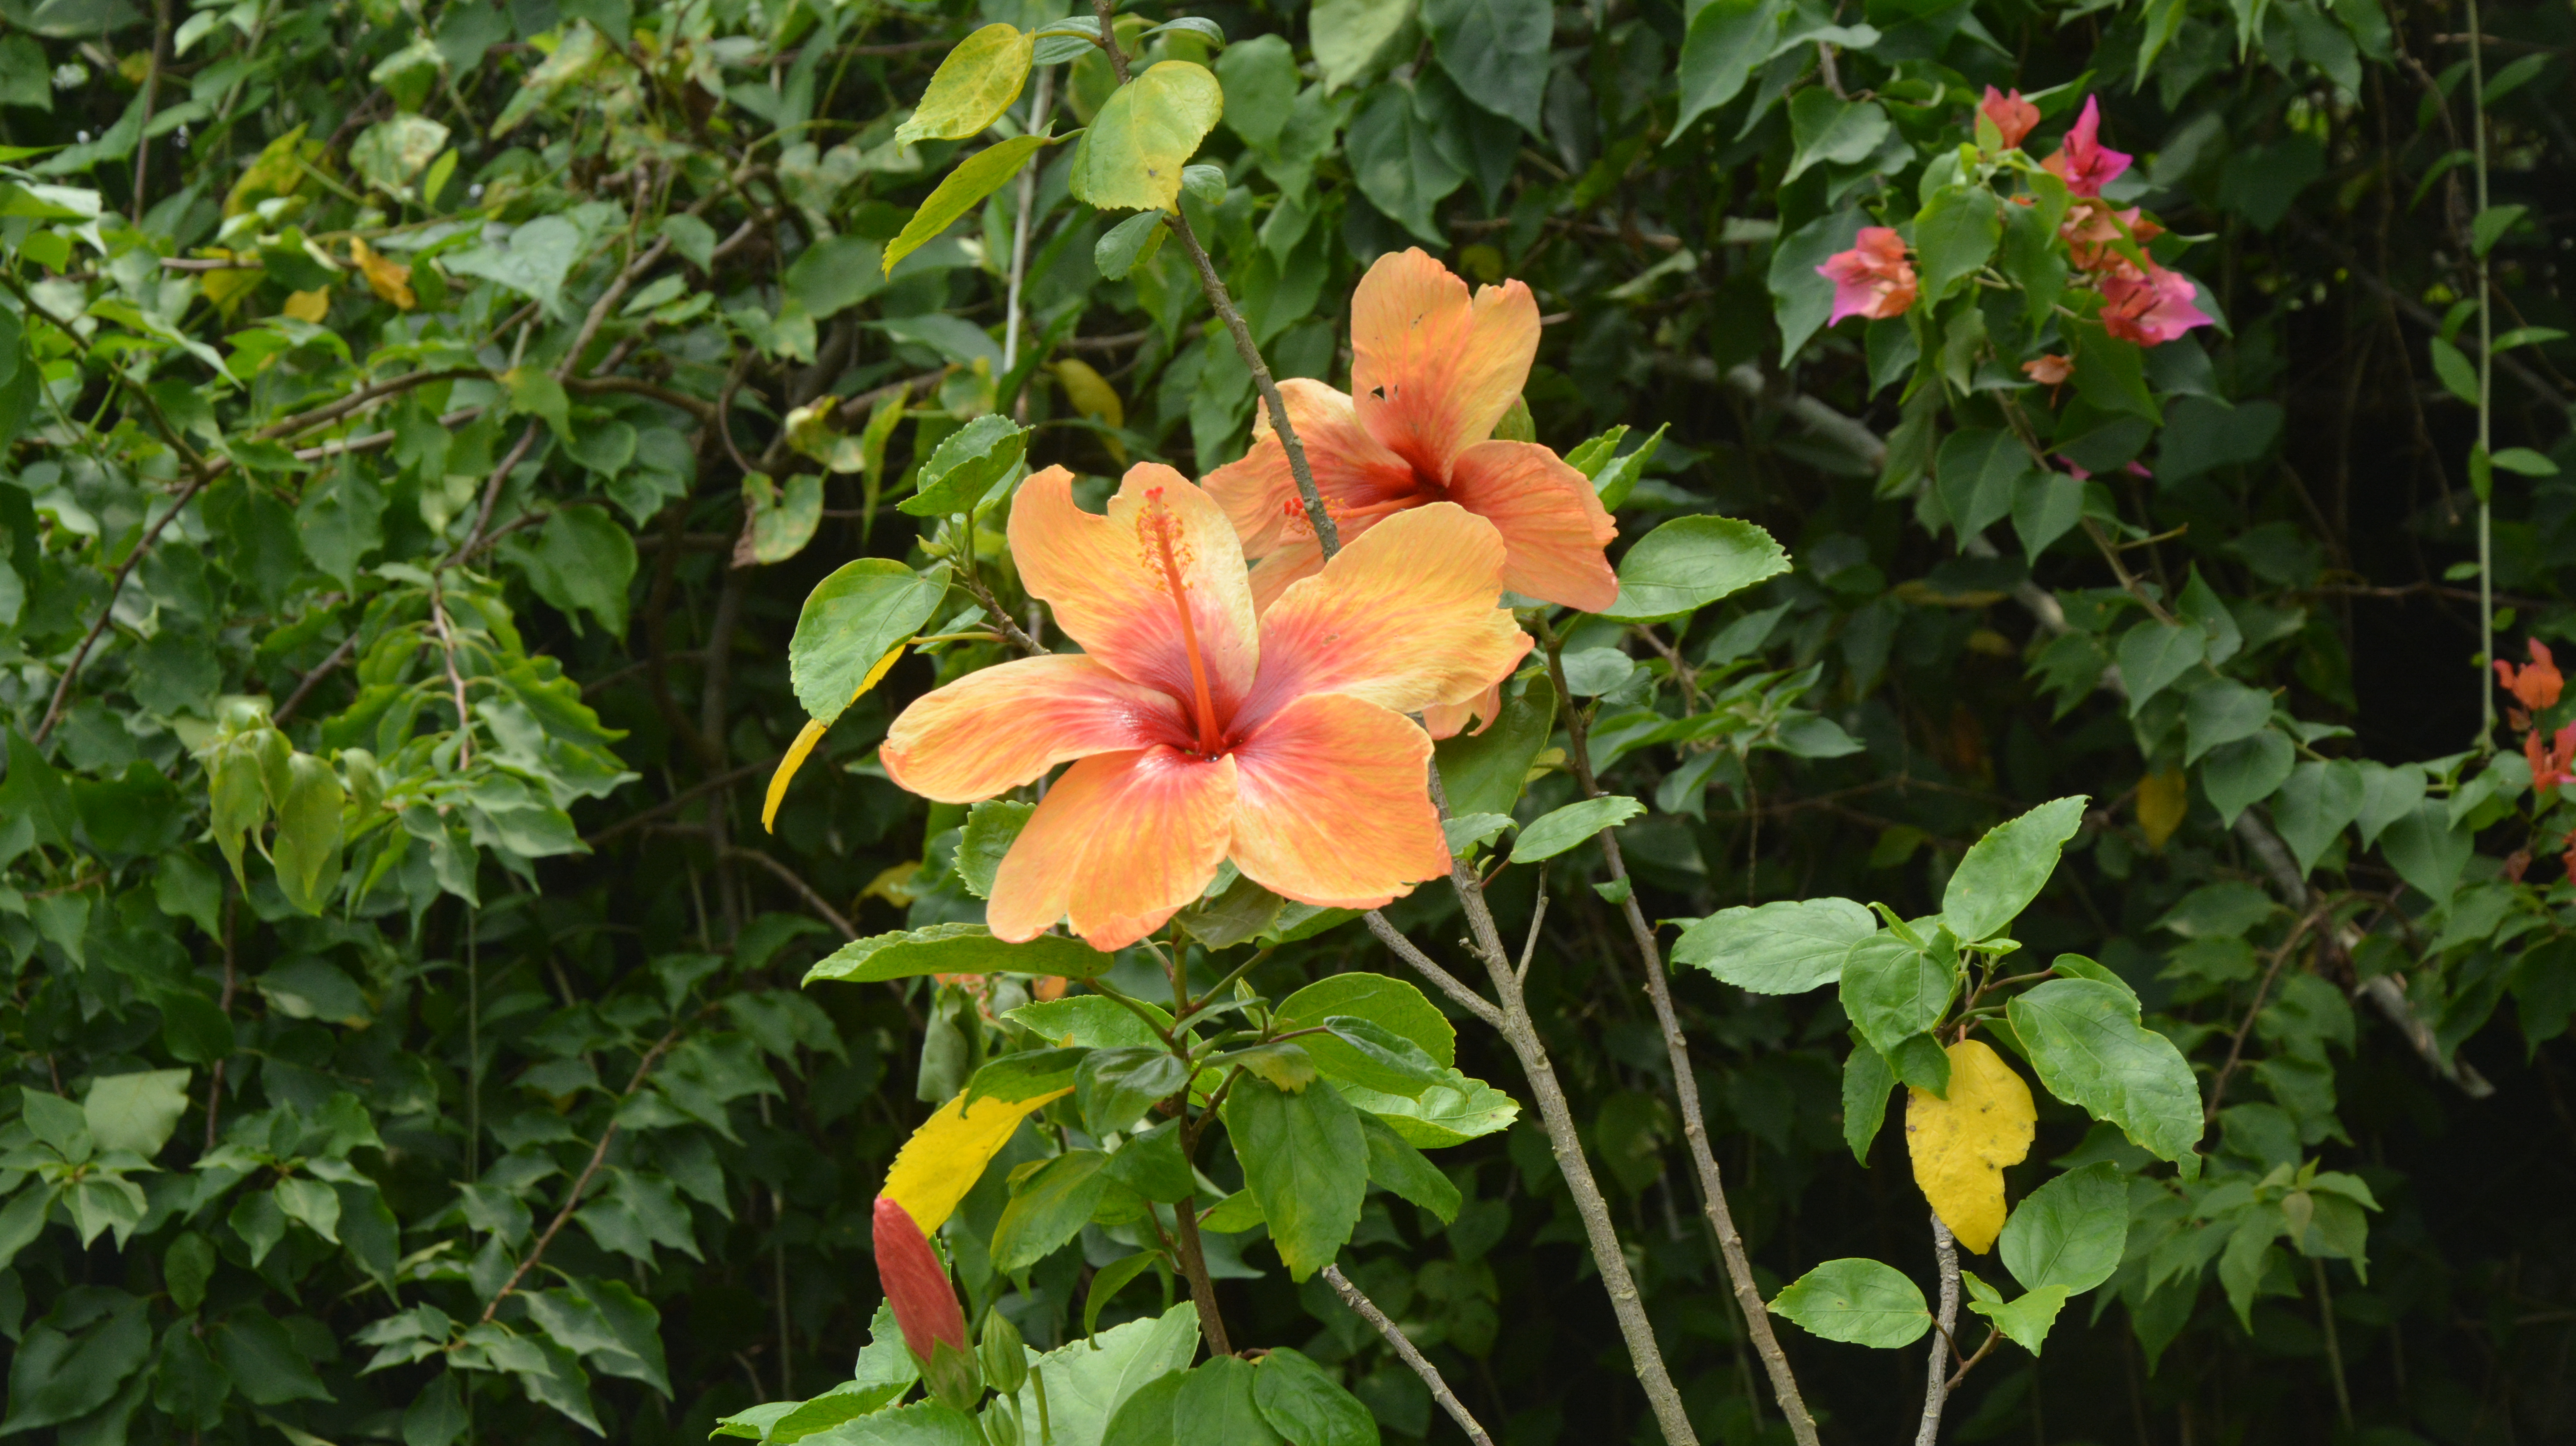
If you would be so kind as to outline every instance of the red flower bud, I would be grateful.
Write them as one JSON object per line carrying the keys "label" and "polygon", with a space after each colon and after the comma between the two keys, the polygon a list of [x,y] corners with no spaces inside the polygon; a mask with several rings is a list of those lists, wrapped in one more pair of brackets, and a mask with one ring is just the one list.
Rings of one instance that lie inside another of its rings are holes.
{"label": "red flower bud", "polygon": [[964,1314],[946,1269],[913,1218],[898,1201],[882,1196],[875,1201],[873,1224],[874,1248],[881,1286],[911,1352],[925,1362],[931,1360],[936,1343],[944,1341],[963,1353],[968,1349]]}

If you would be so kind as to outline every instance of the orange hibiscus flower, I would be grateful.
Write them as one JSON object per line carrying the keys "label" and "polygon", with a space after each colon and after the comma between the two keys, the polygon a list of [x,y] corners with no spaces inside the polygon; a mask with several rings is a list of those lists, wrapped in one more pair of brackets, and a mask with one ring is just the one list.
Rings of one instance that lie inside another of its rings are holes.
{"label": "orange hibiscus flower", "polygon": [[[1618,582],[1602,551],[1618,531],[1585,476],[1543,445],[1491,438],[1526,383],[1541,329],[1530,288],[1516,280],[1470,293],[1467,284],[1418,248],[1377,260],[1354,293],[1352,312],[1353,378],[1349,396],[1312,380],[1285,380],[1280,387],[1320,492],[1345,544],[1405,510],[1448,501],[1493,523],[1507,548],[1503,585],[1517,593],[1585,611],[1601,611],[1616,601]],[[1209,474],[1204,482],[1236,526],[1246,555],[1260,560],[1252,574],[1255,603],[1265,609],[1291,583],[1318,571],[1323,555],[1305,515],[1282,445],[1262,416],[1250,454]]]}
{"label": "orange hibiscus flower", "polygon": [[1392,514],[1308,578],[1286,587],[1258,618],[1239,540],[1214,498],[1166,466],[1139,463],[1100,516],[1077,507],[1065,468],[1051,467],[1029,479],[1013,504],[1008,539],[1024,584],[1086,653],[1037,656],[982,670],[917,700],[895,722],[879,755],[891,780],[942,802],[978,801],[1035,781],[1070,760],[997,870],[987,920],[997,938],[1026,941],[1068,917],[1075,932],[1103,951],[1136,943],[1201,894],[1227,858],[1246,876],[1290,899],[1331,907],[1374,908],[1447,871],[1450,857],[1425,785],[1431,738],[1405,714],[1476,699],[1516,666],[1530,644],[1498,602],[1506,571],[1504,541],[1491,524],[1450,503]]}

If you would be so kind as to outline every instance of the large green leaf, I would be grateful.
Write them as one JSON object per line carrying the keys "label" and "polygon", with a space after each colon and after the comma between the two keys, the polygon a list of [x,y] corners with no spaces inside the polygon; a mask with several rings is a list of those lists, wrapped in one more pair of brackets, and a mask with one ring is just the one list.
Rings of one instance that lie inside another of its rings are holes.
{"label": "large green leaf", "polygon": [[1505,685],[1501,715],[1479,733],[1462,733],[1435,745],[1435,756],[1447,802],[1453,818],[1479,814],[1509,814],[1521,796],[1529,771],[1555,728],[1556,699],[1552,685],[1544,675],[1533,674],[1521,680],[1517,688]]}
{"label": "large green leaf", "polygon": [[2056,868],[2064,844],[2080,826],[2088,798],[2078,795],[2053,800],[1989,830],[1966,853],[1945,888],[1942,919],[1961,941],[1978,942],[2000,933],[2034,900]]}
{"label": "large green leaf", "polygon": [[1519,1115],[1518,1103],[1495,1087],[1451,1069],[1443,1084],[1426,1089],[1417,1097],[1375,1091],[1336,1077],[1328,1083],[1358,1108],[1379,1117],[1404,1140],[1421,1149],[1446,1147],[1508,1128]]}
{"label": "large green leaf", "polygon": [[1993,255],[2002,233],[2001,204],[1988,186],[1963,183],[1943,187],[1931,196],[1915,218],[1913,243],[1916,254],[1921,303],[1934,304],[1947,295],[1956,284],[1978,272]]}
{"label": "large green leaf", "polygon": [[810,717],[827,723],[839,716],[888,652],[911,638],[928,620],[948,588],[944,564],[920,574],[892,559],[864,558],[842,565],[815,587],[804,603],[788,647],[790,675],[798,700]]}
{"label": "large green leaf", "polygon": [[1486,110],[1518,122],[1532,136],[1541,135],[1540,106],[1548,86],[1555,13],[1550,0],[1422,0],[1422,19],[1441,65],[1468,99]]}
{"label": "large green leaf", "polygon": [[1254,1377],[1253,1394],[1258,1408],[1269,1425],[1294,1446],[1378,1446],[1380,1439],[1376,1419],[1371,1411],[1312,1360],[1293,1348],[1273,1347],[1260,1358]]}
{"label": "large green leaf", "polygon": [[1336,1090],[1316,1085],[1290,1093],[1248,1074],[1238,1078],[1224,1106],[1224,1119],[1249,1191],[1260,1206],[1273,1243],[1294,1279],[1302,1281],[1333,1260],[1356,1226],[1367,1183],[1366,1136],[1351,1105]]}
{"label": "large green leaf", "polygon": [[1104,1171],[1109,1157],[1096,1150],[1072,1150],[1053,1158],[1016,1184],[990,1239],[993,1268],[1016,1276],[1073,1239],[1089,1221],[1109,1181]]}
{"label": "large green leaf", "polygon": [[[1274,1015],[1282,1030],[1313,1027],[1336,1015],[1363,1018],[1411,1042],[1444,1068],[1454,1064],[1456,1031],[1445,1015],[1413,984],[1383,975],[1357,971],[1327,976],[1296,991],[1278,1005]],[[1326,1037],[1303,1040],[1311,1050],[1331,1044]]]}
{"label": "large green leaf", "polygon": [[1902,1347],[1918,1339],[1934,1324],[1919,1288],[1902,1273],[1883,1263],[1871,1259],[1847,1258],[1824,1262],[1787,1287],[1771,1300],[1769,1308],[1823,1339],[1882,1348]]}
{"label": "large green leaf", "polygon": [[2127,1180],[2111,1162],[2103,1161],[2056,1176],[2026,1197],[2011,1212],[2000,1238],[2001,1258],[2009,1271],[2028,1291],[2056,1285],[2075,1295],[2101,1284],[2117,1270],[2125,1249],[2130,1218]]}
{"label": "large green leaf", "polygon": [[1940,1019],[1956,989],[1958,974],[1956,951],[1944,939],[1935,938],[1926,946],[1912,945],[1893,932],[1879,932],[1851,945],[1842,969],[1839,995],[1844,1011],[1873,1047],[1884,1055],[1894,1055],[1905,1041],[1930,1029]]}
{"label": "large green leaf", "polygon": [[169,1139],[189,1105],[189,1070],[175,1069],[102,1076],[92,1080],[81,1106],[88,1131],[99,1150],[127,1150],[146,1159],[156,1156]]}
{"label": "large green leaf", "polygon": [[1780,184],[1786,185],[1816,163],[1853,164],[1874,155],[1891,126],[1885,110],[1874,101],[1849,101],[1822,87],[1810,87],[1792,98],[1789,111],[1795,152]]}
{"label": "large green leaf", "polygon": [[1616,601],[1600,616],[1624,623],[1652,623],[1679,618],[1790,568],[1789,558],[1767,531],[1749,522],[1709,515],[1692,515],[1668,521],[1634,544],[1619,563],[1620,592]]}
{"label": "large green leaf", "polygon": [[1765,994],[1798,994],[1838,980],[1853,945],[1876,934],[1877,922],[1867,908],[1846,898],[1821,898],[1724,909],[1687,928],[1672,947],[1672,963],[1696,966],[1737,987]]}
{"label": "large green leaf", "polygon": [[2048,1092],[2121,1129],[2132,1142],[2158,1156],[2182,1165],[2186,1174],[2197,1173],[2196,1147],[2203,1130],[2201,1104],[2192,1071],[2172,1041],[2140,1024],[2135,997],[2112,985],[2079,978],[2049,981],[2011,999],[2007,1014],[2023,1049]]}
{"label": "large green leaf", "polygon": [[810,968],[803,980],[808,985],[819,980],[870,982],[932,974],[979,974],[1003,971],[1090,979],[1110,967],[1114,957],[1092,950],[1077,940],[1046,934],[1021,944],[998,940],[982,925],[951,923],[865,938],[848,943]]}
{"label": "large green leaf", "polygon": [[1690,18],[1679,60],[1680,109],[1667,144],[1677,144],[1696,118],[1732,100],[1772,49],[1784,8],[1779,0],[1708,0]]}
{"label": "large green leaf", "polygon": [[[1017,1394],[1021,1418],[1032,1423],[1039,1421],[1038,1379],[1042,1377],[1051,1433],[1056,1446],[1104,1446],[1104,1435],[1120,1409],[1152,1383],[1173,1378],[1188,1366],[1200,1343],[1195,1305],[1184,1299],[1157,1315],[1133,1320],[1041,1355],[1031,1362],[1032,1381]],[[1168,1441],[1168,1400],[1163,1403]]]}

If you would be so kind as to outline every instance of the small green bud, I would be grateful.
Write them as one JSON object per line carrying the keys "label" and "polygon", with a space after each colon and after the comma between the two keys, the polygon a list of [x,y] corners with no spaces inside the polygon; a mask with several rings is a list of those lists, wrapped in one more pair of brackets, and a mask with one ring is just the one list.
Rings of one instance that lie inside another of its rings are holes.
{"label": "small green bud", "polygon": [[932,1358],[924,1364],[923,1377],[931,1395],[954,1409],[972,1414],[982,1398],[983,1386],[974,1356],[943,1340],[934,1341]]}
{"label": "small green bud", "polygon": [[988,1315],[981,1342],[982,1361],[986,1378],[997,1391],[1005,1395],[1016,1395],[1027,1378],[1028,1371],[1023,1337],[1014,1324],[1004,1313],[997,1309]]}

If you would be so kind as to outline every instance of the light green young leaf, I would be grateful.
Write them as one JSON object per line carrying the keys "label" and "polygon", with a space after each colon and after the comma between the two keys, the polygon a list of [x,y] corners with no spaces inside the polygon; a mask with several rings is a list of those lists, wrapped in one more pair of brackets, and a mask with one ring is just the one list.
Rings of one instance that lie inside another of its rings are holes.
{"label": "light green young leaf", "polygon": [[1521,829],[1514,842],[1510,860],[1516,864],[1536,863],[1568,851],[1606,829],[1614,828],[1646,813],[1645,805],[1630,797],[1612,795],[1580,801],[1557,808]]}
{"label": "light green young leaf", "polygon": [[869,982],[939,973],[981,974],[1005,971],[1088,979],[1107,969],[1113,960],[1076,940],[1047,934],[1020,944],[995,939],[983,925],[949,923],[855,940],[811,967],[803,981],[809,985],[815,981]]}
{"label": "light green young leaf", "polygon": [[1852,946],[1878,932],[1876,920],[1866,908],[1848,899],[1824,898],[1725,908],[1691,926],[1674,942],[1672,962],[1697,966],[1738,987],[1767,994],[1799,994],[1839,979]]}
{"label": "light green young leaf", "polygon": [[967,139],[984,131],[1019,97],[1032,63],[1034,38],[1010,25],[996,23],[975,30],[949,52],[933,76],[918,109],[894,131],[895,144],[907,144],[924,139]]}
{"label": "light green young leaf", "polygon": [[1185,61],[1161,61],[1112,93],[1085,133],[1073,163],[1070,188],[1074,197],[1101,209],[1176,211],[1184,166],[1222,115],[1223,95],[1216,78],[1205,67]]}
{"label": "light green young leaf", "polygon": [[2038,894],[2056,868],[2062,848],[2080,826],[2088,798],[2078,795],[2050,801],[1990,830],[1970,847],[1946,886],[1942,918],[1954,935],[1966,942],[1978,942],[2001,932]]}
{"label": "light green young leaf", "polygon": [[938,236],[1019,172],[1033,154],[1057,142],[1050,134],[1042,133],[1009,138],[974,154],[956,167],[923,201],[899,233],[885,245],[879,272],[889,276],[898,263]]}
{"label": "light green young leaf", "polygon": [[148,1159],[156,1156],[189,1106],[189,1070],[179,1069],[100,1076],[92,1081],[82,1104],[82,1115],[92,1140],[100,1150],[125,1150]]}
{"label": "light green young leaf", "polygon": [[1633,545],[1619,563],[1620,593],[1615,603],[1600,616],[1624,623],[1651,623],[1679,618],[1788,569],[1789,558],[1767,531],[1749,522],[1709,515],[1692,515],[1666,522]]}
{"label": "light green young leaf", "polygon": [[2042,1343],[2072,1292],[2062,1285],[2049,1285],[2030,1289],[2025,1295],[2006,1303],[1994,1289],[1970,1273],[1965,1276],[1971,1296],[1967,1309],[1992,1321],[1996,1329],[2034,1355],[2040,1354]]}

